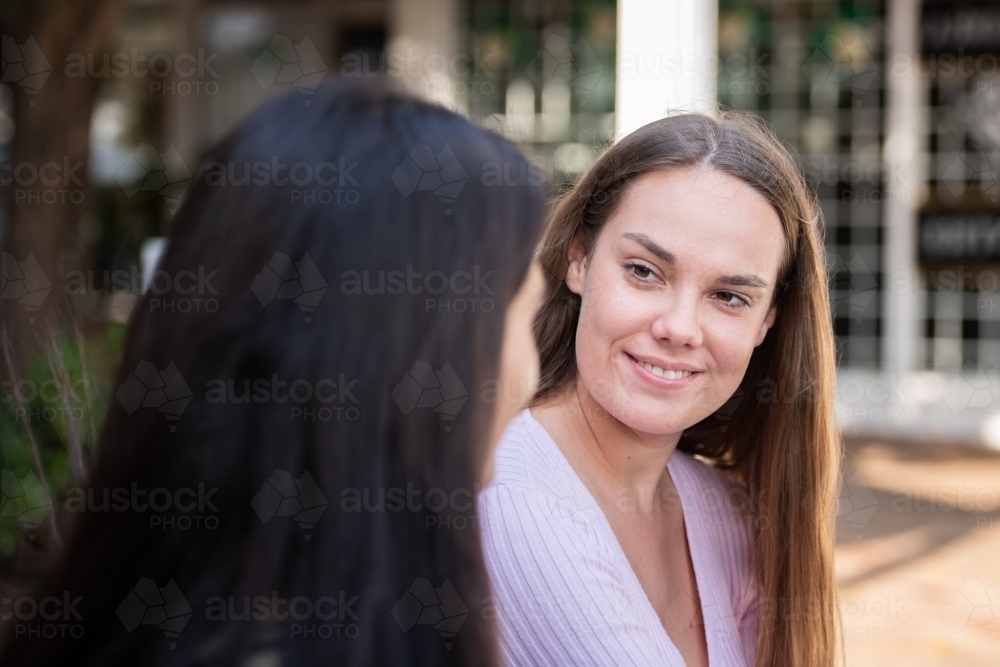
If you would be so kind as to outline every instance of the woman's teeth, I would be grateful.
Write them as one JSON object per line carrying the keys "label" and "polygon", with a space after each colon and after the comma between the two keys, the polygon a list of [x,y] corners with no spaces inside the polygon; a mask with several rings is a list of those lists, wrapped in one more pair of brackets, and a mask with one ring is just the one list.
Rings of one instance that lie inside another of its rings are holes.
{"label": "woman's teeth", "polygon": [[682,379],[692,374],[692,371],[668,370],[664,369],[645,362],[639,362],[647,371],[659,377],[670,380],[677,380]]}

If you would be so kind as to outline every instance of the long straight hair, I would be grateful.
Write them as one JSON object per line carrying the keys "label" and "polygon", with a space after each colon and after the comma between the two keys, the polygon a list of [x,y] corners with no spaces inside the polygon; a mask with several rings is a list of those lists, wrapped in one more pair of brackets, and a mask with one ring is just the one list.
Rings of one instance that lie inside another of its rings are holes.
{"label": "long straight hair", "polygon": [[833,516],[841,444],[833,419],[835,356],[820,213],[816,202],[788,153],[769,130],[751,117],[727,112],[715,118],[698,114],[676,115],[646,125],[607,149],[556,206],[543,240],[540,258],[548,279],[548,296],[536,320],[535,333],[541,357],[541,382],[534,400],[538,404],[568,387],[577,377],[575,346],[581,299],[565,285],[570,245],[576,238],[589,255],[603,227],[637,177],[651,172],[689,167],[718,170],[748,183],[772,205],[783,225],[785,246],[776,293],[777,320],[762,344],[755,349],[738,390],[717,412],[683,432],[678,449],[700,456],[733,473],[749,494],[748,513],[754,532],[754,558],[759,590],[759,631],[755,664],[759,667],[827,667],[837,660],[839,625],[832,563],[834,539]]}
{"label": "long straight hair", "polygon": [[[174,278],[171,289],[146,296],[129,326],[114,400],[104,425],[88,490],[98,505],[73,516],[66,548],[34,594],[79,601],[80,631],[55,637],[7,628],[0,664],[14,665],[491,665],[497,655],[475,514],[476,489],[484,468],[495,409],[480,388],[497,376],[506,310],[526,276],[544,221],[545,194],[536,185],[485,182],[482,173],[499,165],[525,166],[524,158],[504,141],[456,114],[389,89],[339,82],[319,87],[306,107],[298,93],[278,98],[256,111],[211,152],[178,212],[159,273]],[[129,489],[140,489],[151,506],[155,489],[196,504],[204,522],[153,525],[154,509],[101,507],[101,498],[131,497]],[[286,615],[310,617],[297,636]],[[191,295],[199,275],[211,288]]]}

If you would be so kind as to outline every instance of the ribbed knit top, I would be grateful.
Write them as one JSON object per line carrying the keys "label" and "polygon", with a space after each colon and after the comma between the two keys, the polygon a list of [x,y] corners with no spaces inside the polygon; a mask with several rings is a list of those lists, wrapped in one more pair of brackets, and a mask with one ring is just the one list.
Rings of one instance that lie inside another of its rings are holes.
{"label": "ribbed knit top", "polygon": [[[497,608],[502,656],[507,665],[583,665],[607,667],[638,665],[686,667],[683,658],[670,639],[631,566],[603,512],[544,427],[525,409],[511,422],[496,451],[494,477],[479,497],[482,541]],[[739,510],[743,491],[712,467],[682,452],[673,453],[667,467],[680,499],[705,627],[710,667],[752,667],[756,643],[757,607],[749,529]]]}

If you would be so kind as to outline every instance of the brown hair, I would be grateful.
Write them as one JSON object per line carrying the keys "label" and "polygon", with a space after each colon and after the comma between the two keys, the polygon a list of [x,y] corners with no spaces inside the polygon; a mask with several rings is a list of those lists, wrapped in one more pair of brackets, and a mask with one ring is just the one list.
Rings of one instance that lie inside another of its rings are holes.
{"label": "brown hair", "polygon": [[539,254],[547,276],[548,294],[534,325],[541,359],[541,378],[534,404],[565,390],[577,377],[575,347],[581,297],[565,286],[570,244],[577,238],[589,256],[603,227],[638,176],[659,170],[690,167],[718,170],[743,180],[768,200],[778,214],[784,230],[785,251],[774,299],[777,309],[776,322],[763,343],[753,351],[744,379],[734,396],[714,414],[683,432],[678,449],[707,459],[736,476],[748,494],[748,514],[754,528],[754,559],[759,589],[757,667],[826,667],[836,663],[839,625],[833,570],[833,503],[836,496],[840,441],[833,419],[835,357],[820,213],[812,194],[781,142],[758,119],[728,111],[715,118],[697,114],[676,115],[647,124],[607,149],[562,199],[552,215]]}

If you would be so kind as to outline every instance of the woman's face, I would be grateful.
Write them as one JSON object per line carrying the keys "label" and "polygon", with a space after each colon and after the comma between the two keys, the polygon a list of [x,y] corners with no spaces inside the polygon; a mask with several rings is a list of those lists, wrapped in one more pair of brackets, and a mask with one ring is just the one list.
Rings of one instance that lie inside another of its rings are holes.
{"label": "woman's face", "polygon": [[635,180],[618,209],[606,223],[588,259],[577,242],[570,248],[567,286],[583,298],[575,345],[579,374],[586,389],[604,409],[635,432],[654,435],[679,433],[716,411],[735,392],[744,375],[754,348],[762,342],[777,313],[770,305],[784,248],[783,228],[775,209],[747,183],[720,171],[684,168],[650,173]]}
{"label": "woman's face", "polygon": [[533,333],[533,322],[542,302],[545,289],[543,273],[537,261],[533,261],[521,288],[507,308],[501,354],[498,396],[490,442],[490,448],[483,480],[485,485],[493,476],[492,452],[510,421],[527,403],[533,396],[539,381],[539,356]]}

